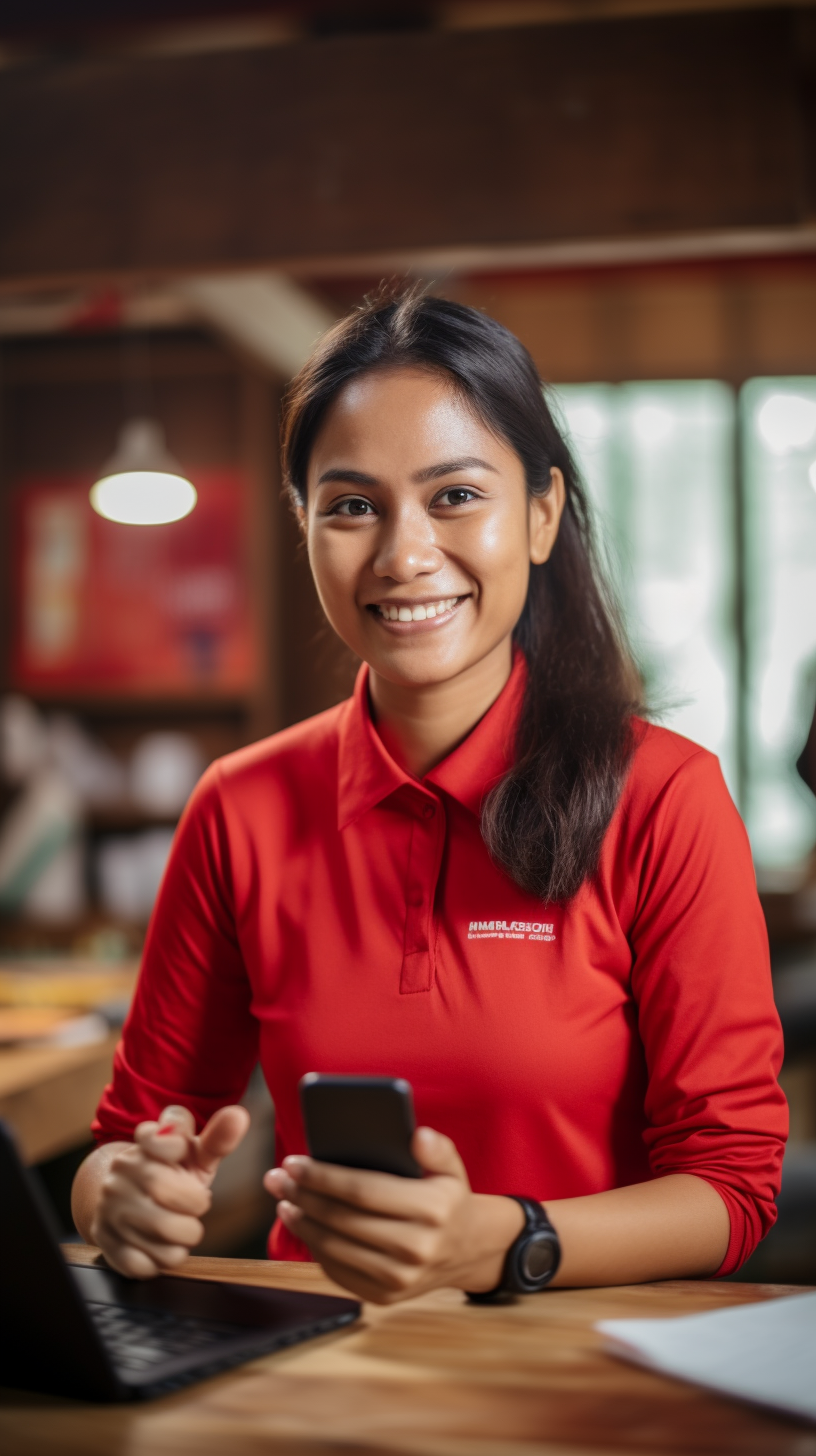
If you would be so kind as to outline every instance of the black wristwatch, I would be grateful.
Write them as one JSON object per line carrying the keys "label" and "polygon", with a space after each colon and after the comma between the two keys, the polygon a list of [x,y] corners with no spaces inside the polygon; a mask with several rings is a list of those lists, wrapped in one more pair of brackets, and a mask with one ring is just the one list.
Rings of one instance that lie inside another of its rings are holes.
{"label": "black wristwatch", "polygon": [[496,1287],[486,1292],[467,1292],[467,1299],[474,1303],[487,1303],[498,1302],[510,1295],[534,1293],[542,1290],[551,1282],[558,1270],[561,1258],[560,1240],[539,1201],[515,1195],[509,1195],[517,1201],[525,1214],[525,1227],[510,1247],[506,1256],[501,1279]]}

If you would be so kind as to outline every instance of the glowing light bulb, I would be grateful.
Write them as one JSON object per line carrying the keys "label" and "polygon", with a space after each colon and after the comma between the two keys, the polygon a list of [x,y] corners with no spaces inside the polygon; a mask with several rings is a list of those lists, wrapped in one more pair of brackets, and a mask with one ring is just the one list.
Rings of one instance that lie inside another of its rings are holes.
{"label": "glowing light bulb", "polygon": [[192,511],[198,501],[195,487],[181,474],[180,468],[166,450],[161,427],[153,420],[131,420],[123,428],[116,453],[104,468],[104,473],[91,489],[90,500],[93,509],[108,520],[130,525],[152,525],[165,524],[182,519]]}
{"label": "glowing light bulb", "polygon": [[816,435],[816,403],[798,395],[778,393],[770,396],[761,407],[757,419],[759,433],[772,453],[781,454],[803,447]]}
{"label": "glowing light bulb", "polygon": [[193,510],[197,501],[197,494],[192,484],[181,476],[164,472],[148,471],[129,471],[103,477],[92,487],[90,498],[92,506],[101,516],[116,522],[133,525],[165,524],[184,518]]}

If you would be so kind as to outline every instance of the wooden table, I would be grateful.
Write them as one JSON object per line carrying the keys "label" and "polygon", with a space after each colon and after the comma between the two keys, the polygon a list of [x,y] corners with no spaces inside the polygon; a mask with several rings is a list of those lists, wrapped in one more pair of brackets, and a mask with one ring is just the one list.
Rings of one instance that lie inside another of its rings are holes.
{"label": "wooden table", "polygon": [[103,1040],[86,1046],[73,1048],[44,1045],[0,1048],[0,1115],[12,1128],[23,1158],[29,1163],[38,1162],[90,1140],[90,1125],[103,1089],[110,1077],[113,1054],[120,1035],[116,1031]]}
{"label": "wooden table", "polygon": [[[446,1290],[386,1309],[366,1305],[358,1327],[263,1359],[172,1395],[140,1406],[100,1407],[6,1391],[0,1394],[0,1449],[4,1456],[239,1456],[340,1456],[415,1453],[427,1456],[594,1456],[598,1453],[707,1453],[743,1456],[816,1456],[816,1428],[754,1409],[648,1373],[604,1354],[592,1324],[599,1318],[678,1315],[758,1300],[789,1291],[779,1287],[679,1281],[606,1290],[554,1291],[501,1308],[467,1306],[459,1292]],[[316,1266],[192,1258],[185,1267],[188,1275],[325,1292],[338,1292]],[[75,1247],[70,1256],[88,1263],[94,1251]]]}
{"label": "wooden table", "polygon": [[[110,1077],[112,1058],[120,1033],[113,1032],[102,1040],[73,1048],[45,1042],[0,1047],[0,1116],[11,1125],[23,1158],[28,1162],[38,1162],[83,1144],[90,1139],[90,1124],[103,1089]],[[81,1015],[113,1001],[126,1002],[134,988],[139,964],[136,958],[107,963],[88,956],[70,955],[35,959],[3,956],[0,960],[0,1007],[62,1008],[66,1015]]]}

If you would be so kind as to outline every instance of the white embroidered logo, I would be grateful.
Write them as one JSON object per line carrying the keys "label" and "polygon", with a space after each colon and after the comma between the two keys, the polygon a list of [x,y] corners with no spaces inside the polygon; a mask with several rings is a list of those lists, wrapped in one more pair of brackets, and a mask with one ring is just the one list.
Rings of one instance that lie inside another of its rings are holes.
{"label": "white embroidered logo", "polygon": [[552,941],[556,939],[553,923],[493,920],[483,921],[472,920],[469,924],[468,939],[480,939],[493,938],[540,941]]}

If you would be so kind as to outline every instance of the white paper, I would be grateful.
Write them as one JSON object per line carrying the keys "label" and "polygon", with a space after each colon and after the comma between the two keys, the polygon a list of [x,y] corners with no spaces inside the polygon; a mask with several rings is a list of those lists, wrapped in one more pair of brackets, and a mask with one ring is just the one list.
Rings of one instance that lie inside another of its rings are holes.
{"label": "white paper", "polygon": [[605,1320],[595,1327],[611,1340],[608,1351],[669,1375],[736,1397],[816,1420],[816,1292],[801,1294],[678,1318]]}

